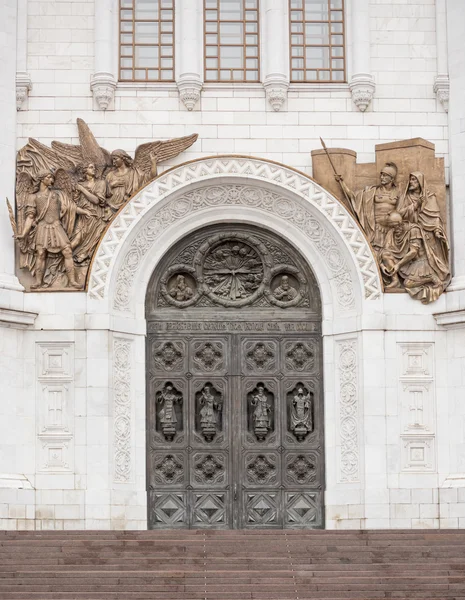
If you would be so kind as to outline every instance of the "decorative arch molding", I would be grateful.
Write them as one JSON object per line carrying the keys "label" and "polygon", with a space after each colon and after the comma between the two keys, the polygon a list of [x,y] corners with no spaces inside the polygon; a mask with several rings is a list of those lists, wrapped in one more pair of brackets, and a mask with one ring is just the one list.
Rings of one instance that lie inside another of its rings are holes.
{"label": "decorative arch molding", "polygon": [[354,308],[357,297],[369,301],[378,299],[383,288],[375,258],[367,241],[359,226],[342,204],[308,176],[278,163],[254,158],[234,156],[220,156],[202,159],[181,165],[162,174],[133,197],[112,222],[97,250],[88,280],[88,293],[90,298],[96,300],[108,299],[112,304],[111,309],[120,312],[131,312],[131,292],[146,257],[155,246],[159,237],[170,227],[176,227],[204,213],[210,223],[214,212],[221,215],[235,207],[244,215],[248,213],[266,221],[273,217],[288,230],[293,230],[313,248],[313,254],[320,259],[336,297],[335,305],[342,311]]}

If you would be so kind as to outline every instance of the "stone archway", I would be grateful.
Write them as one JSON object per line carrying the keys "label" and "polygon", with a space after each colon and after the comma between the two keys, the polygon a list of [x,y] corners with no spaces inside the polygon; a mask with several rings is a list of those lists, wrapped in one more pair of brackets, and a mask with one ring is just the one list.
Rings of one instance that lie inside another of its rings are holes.
{"label": "stone archway", "polygon": [[352,489],[363,489],[363,463],[361,441],[363,422],[358,370],[362,360],[358,330],[362,319],[382,310],[382,284],[373,254],[360,228],[343,206],[310,178],[285,166],[258,159],[232,156],[203,159],[174,168],[163,174],[134,196],[113,221],[98,249],[90,272],[87,299],[88,321],[109,330],[112,416],[110,464],[112,487],[138,493],[138,504],[145,498],[145,336],[146,332],[145,295],[152,275],[166,252],[187,235],[209,225],[230,224],[255,225],[280,237],[297,250],[312,268],[321,294],[325,366],[325,425],[330,434],[325,439],[327,498],[350,483]]}

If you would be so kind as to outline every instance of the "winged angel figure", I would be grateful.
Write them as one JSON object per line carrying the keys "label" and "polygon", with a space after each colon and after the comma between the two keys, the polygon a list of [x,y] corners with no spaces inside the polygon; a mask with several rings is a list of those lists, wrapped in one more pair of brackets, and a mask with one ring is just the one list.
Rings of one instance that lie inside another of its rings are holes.
{"label": "winged angel figure", "polygon": [[20,248],[20,268],[27,268],[36,279],[30,288],[83,288],[88,267],[95,249],[106,228],[116,213],[136,192],[157,175],[157,164],[176,156],[189,147],[197,140],[197,134],[171,140],[150,142],[140,145],[136,150],[134,160],[123,150],[116,150],[110,153],[99,145],[86,123],[81,119],[77,119],[80,145],[73,145],[52,141],[51,148],[31,138],[25,146],[18,152],[16,193],[17,201],[17,212],[16,223],[12,216],[14,232]]}

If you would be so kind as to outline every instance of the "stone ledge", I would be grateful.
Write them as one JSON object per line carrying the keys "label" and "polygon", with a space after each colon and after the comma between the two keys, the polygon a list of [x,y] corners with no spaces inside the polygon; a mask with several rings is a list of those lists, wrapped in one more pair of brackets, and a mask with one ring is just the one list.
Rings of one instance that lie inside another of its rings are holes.
{"label": "stone ledge", "polygon": [[0,325],[4,327],[26,328],[34,325],[35,320],[38,315],[37,313],[30,312],[0,307]]}
{"label": "stone ledge", "polygon": [[438,325],[446,329],[452,329],[465,328],[465,308],[460,310],[437,313],[433,315]]}
{"label": "stone ledge", "polygon": [[32,485],[25,475],[21,474],[0,473],[0,489],[34,489]]}

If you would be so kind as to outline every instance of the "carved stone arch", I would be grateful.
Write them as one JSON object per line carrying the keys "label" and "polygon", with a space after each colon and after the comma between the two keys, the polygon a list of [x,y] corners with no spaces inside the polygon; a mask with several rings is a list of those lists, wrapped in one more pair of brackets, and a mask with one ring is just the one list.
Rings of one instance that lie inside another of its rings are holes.
{"label": "carved stone arch", "polygon": [[365,302],[380,299],[382,288],[378,268],[370,247],[358,224],[338,201],[309,177],[286,166],[260,159],[232,156],[221,156],[189,162],[165,172],[133,197],[113,221],[97,250],[88,280],[88,289],[91,311],[100,312],[99,307],[105,305],[110,313],[122,313],[135,317],[139,310],[137,297],[143,298],[150,275],[164,252],[182,236],[195,229],[208,224],[237,221],[261,225],[283,236],[299,248],[314,269],[322,294],[324,319],[349,312],[360,313]]}

